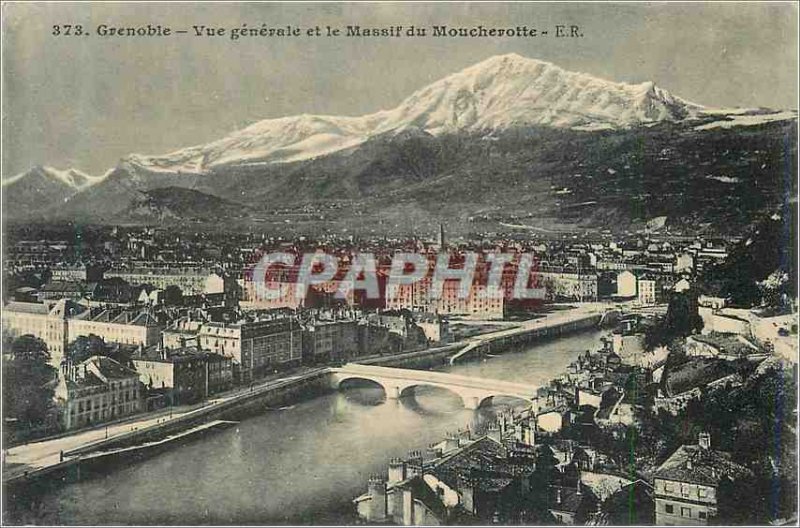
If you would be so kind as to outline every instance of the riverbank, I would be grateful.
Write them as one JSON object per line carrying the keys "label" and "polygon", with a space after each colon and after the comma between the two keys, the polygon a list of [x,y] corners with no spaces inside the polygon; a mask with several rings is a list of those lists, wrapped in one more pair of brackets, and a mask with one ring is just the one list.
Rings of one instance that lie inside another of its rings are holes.
{"label": "riverbank", "polygon": [[259,408],[266,405],[282,405],[302,395],[310,397],[327,389],[327,368],[317,368],[292,377],[270,381],[209,401],[203,406],[167,416],[163,413],[145,417],[141,420],[97,428],[74,436],[68,436],[12,448],[7,451],[4,462],[3,485],[14,485],[35,479],[48,473],[49,468],[62,464],[65,458],[85,455],[95,451],[133,445],[149,441],[154,438],[187,430],[214,419],[235,419],[252,411],[254,406]]}
{"label": "riverbank", "polygon": [[[341,525],[355,523],[351,500],[361,492],[369,474],[383,471],[388,458],[405,456],[409,450],[437,442],[448,432],[469,427],[473,432],[492,420],[500,402],[473,411],[464,409],[460,399],[446,391],[421,388],[402,400],[387,400],[382,389],[363,385],[340,392],[322,391],[319,396],[280,404],[253,403],[247,416],[228,418],[241,421],[238,425],[178,444],[131,464],[108,465],[83,472],[80,480],[66,481],[45,478],[30,496],[36,501],[7,517],[14,524],[150,525],[313,524]],[[586,331],[556,340],[543,341],[526,350],[453,366],[441,364],[436,370],[461,375],[508,380],[540,387],[563,370],[583,351],[598,344],[601,332]]]}

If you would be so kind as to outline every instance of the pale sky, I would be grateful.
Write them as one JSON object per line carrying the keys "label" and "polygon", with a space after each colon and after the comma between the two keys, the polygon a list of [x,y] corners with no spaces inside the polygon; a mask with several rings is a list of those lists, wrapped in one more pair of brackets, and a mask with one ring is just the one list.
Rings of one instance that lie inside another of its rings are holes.
{"label": "pale sky", "polygon": [[[3,4],[3,178],[8,177],[40,164],[63,168],[72,167],[100,175],[129,153],[158,154],[216,139],[261,119],[304,113],[359,115],[393,107],[418,88],[493,55],[512,52],[617,81],[637,83],[650,80],[686,100],[712,106],[797,108],[797,5],[792,3],[598,4],[535,3],[383,4],[7,4]],[[504,27],[522,25],[553,30],[556,24],[579,24],[584,35],[582,39],[530,38],[272,38],[250,37],[232,41],[227,37],[193,38],[193,23],[230,28],[243,25],[347,26],[431,25]],[[115,38],[94,34],[97,24],[130,26],[149,23],[189,30],[190,34],[159,38]],[[52,37],[53,24],[82,24],[91,36]]]}

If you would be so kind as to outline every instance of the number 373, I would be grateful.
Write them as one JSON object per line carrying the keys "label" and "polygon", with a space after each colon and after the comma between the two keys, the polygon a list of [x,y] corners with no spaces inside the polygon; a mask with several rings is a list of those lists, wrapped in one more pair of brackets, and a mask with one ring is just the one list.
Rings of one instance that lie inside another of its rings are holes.
{"label": "number 373", "polygon": [[52,26],[52,36],[79,36],[85,34],[83,27],[80,25],[68,25],[56,25]]}

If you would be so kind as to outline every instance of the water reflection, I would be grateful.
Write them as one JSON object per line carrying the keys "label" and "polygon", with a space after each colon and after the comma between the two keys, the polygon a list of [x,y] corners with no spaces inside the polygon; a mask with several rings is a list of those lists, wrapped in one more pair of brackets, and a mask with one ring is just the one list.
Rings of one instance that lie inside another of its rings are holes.
{"label": "water reflection", "polygon": [[386,399],[386,395],[385,391],[381,385],[375,382],[369,380],[353,378],[342,381],[339,388],[339,392],[349,401],[363,405],[373,406],[382,404]]}
{"label": "water reflection", "polygon": [[400,401],[409,409],[424,415],[429,415],[433,416],[437,415],[457,413],[461,412],[464,408],[462,398],[458,395],[451,391],[443,388],[423,385],[409,387],[402,392]]}

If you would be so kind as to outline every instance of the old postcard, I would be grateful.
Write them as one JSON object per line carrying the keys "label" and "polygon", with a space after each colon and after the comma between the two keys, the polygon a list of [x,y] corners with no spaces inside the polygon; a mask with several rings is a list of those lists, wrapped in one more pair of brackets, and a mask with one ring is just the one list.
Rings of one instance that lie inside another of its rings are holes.
{"label": "old postcard", "polygon": [[797,215],[798,4],[789,2],[599,3],[321,3],[2,2],[2,523],[15,525],[797,525],[798,358]]}

